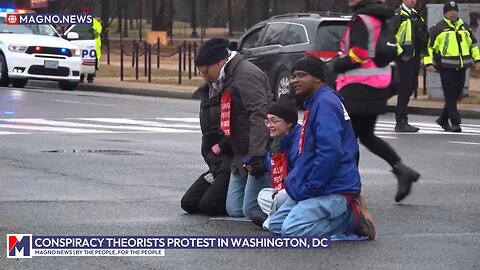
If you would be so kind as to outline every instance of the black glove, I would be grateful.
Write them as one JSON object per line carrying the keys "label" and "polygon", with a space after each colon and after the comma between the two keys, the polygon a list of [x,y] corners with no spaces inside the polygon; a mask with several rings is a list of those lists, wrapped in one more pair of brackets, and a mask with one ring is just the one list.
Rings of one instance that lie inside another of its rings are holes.
{"label": "black glove", "polygon": [[252,157],[250,161],[251,170],[250,171],[250,175],[255,176],[253,177],[258,178],[264,176],[266,172],[266,169],[264,165],[264,159],[265,158],[256,156],[257,157]]}

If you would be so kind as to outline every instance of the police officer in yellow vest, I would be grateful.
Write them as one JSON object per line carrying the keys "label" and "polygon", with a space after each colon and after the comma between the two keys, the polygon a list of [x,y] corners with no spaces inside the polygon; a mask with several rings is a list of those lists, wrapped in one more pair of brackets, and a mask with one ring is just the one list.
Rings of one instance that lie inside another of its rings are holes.
{"label": "police officer in yellow vest", "polygon": [[[100,61],[101,53],[101,40],[102,26],[100,22],[97,19],[93,18],[93,22],[92,27],[93,35],[95,39],[96,47],[95,46],[96,54],[96,58],[95,69],[98,70],[98,66]],[[81,9],[84,14],[90,14],[91,12],[91,8],[87,7],[85,7]],[[92,83],[93,81],[94,74],[88,74],[87,79],[88,83]]]}
{"label": "police officer in yellow vest", "polygon": [[96,66],[96,70],[98,70],[98,64],[100,60],[101,54],[101,40],[102,26],[100,22],[97,19],[93,18],[93,24],[92,28],[93,28],[96,45],[96,55],[97,61]]}
{"label": "police officer in yellow vest", "polygon": [[425,52],[428,40],[428,35],[427,26],[424,20],[421,16],[414,8],[418,0],[403,0],[401,6],[397,9],[394,17],[388,21],[396,36],[398,47],[398,54],[400,58],[396,61],[400,78],[398,86],[398,94],[396,110],[396,121],[395,132],[418,132],[419,128],[412,126],[408,123],[408,111],[407,111],[409,100],[414,91],[418,88],[418,79],[421,61],[421,53]]}
{"label": "police officer in yellow vest", "polygon": [[430,39],[428,45],[428,53],[424,59],[424,63],[427,67],[427,71],[432,72],[439,72],[441,80],[445,102],[442,114],[436,121],[445,131],[457,132],[461,132],[461,119],[457,109],[457,101],[462,95],[462,91],[465,83],[466,69],[475,65],[475,69],[480,70],[480,55],[476,40],[468,24],[464,23],[462,19],[458,17],[458,4],[454,1],[448,0],[443,7],[444,19],[435,24],[430,30]]}

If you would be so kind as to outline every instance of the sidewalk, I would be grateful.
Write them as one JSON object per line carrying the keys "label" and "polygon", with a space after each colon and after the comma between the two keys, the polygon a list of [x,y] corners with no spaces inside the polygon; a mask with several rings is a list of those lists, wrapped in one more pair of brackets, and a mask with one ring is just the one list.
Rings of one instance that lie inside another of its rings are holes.
{"label": "sidewalk", "polygon": [[[84,91],[101,92],[136,95],[173,98],[190,99],[196,88],[195,86],[170,85],[138,82],[130,82],[120,81],[119,77],[114,77],[110,78],[104,77],[97,77],[92,84],[85,83],[79,84],[78,89]],[[440,115],[444,104],[443,101],[431,100],[426,96],[419,96],[418,99],[411,99],[409,106],[409,113],[423,115]],[[458,107],[459,111],[464,118],[480,119],[480,104],[460,104],[459,102]],[[470,82],[470,91],[480,93],[480,79],[476,79],[472,78]],[[394,112],[396,103],[396,96],[388,100],[389,112]],[[125,80],[134,80],[134,78],[125,78]]]}

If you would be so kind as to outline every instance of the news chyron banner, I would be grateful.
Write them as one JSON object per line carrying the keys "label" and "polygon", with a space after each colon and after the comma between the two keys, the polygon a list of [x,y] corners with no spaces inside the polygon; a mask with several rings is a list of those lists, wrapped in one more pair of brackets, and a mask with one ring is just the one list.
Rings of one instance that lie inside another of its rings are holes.
{"label": "news chyron banner", "polygon": [[31,258],[35,256],[152,256],[165,256],[165,250],[170,249],[318,249],[329,248],[332,240],[328,237],[295,237],[273,236],[34,236],[31,234],[7,234],[7,258]]}

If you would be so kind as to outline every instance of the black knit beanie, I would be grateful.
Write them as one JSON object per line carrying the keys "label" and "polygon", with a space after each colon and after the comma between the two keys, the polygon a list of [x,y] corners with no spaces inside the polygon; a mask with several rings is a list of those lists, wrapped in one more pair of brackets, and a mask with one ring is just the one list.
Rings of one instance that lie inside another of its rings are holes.
{"label": "black knit beanie", "polygon": [[305,57],[300,59],[295,62],[292,69],[292,73],[296,70],[300,71],[304,71],[308,73],[314,77],[318,78],[324,81],[324,62],[320,59],[316,57]]}
{"label": "black knit beanie", "polygon": [[295,98],[289,94],[285,94],[280,97],[278,101],[272,105],[268,111],[268,114],[271,114],[276,116],[282,119],[286,122],[288,123],[292,123],[294,126],[298,121],[298,112],[296,104]]}
{"label": "black knit beanie", "polygon": [[229,40],[222,38],[213,38],[203,43],[198,52],[195,58],[194,62],[196,66],[207,66],[212,65],[228,57],[228,50]]}

